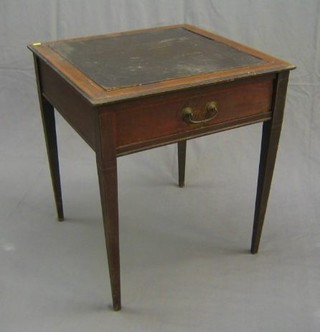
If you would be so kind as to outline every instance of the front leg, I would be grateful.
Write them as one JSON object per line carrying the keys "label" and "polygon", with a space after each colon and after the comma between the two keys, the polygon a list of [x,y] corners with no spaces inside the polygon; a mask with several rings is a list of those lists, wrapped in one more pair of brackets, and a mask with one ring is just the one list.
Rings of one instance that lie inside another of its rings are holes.
{"label": "front leg", "polygon": [[121,310],[121,297],[120,274],[119,232],[118,199],[117,168],[117,163],[115,147],[115,137],[114,133],[115,129],[115,121],[113,113],[104,113],[99,119],[97,133],[97,145],[96,154],[100,191],[103,219],[104,230],[108,261],[111,286],[113,301],[113,307],[115,311]]}
{"label": "front leg", "polygon": [[255,255],[258,251],[266,210],[271,184],[278,146],[281,131],[287,86],[288,82],[288,72],[283,72],[278,75],[274,92],[273,108],[272,113],[273,111],[272,119],[264,123],[263,126],[260,159],[257,192],[256,199],[254,221],[251,248],[251,253]]}

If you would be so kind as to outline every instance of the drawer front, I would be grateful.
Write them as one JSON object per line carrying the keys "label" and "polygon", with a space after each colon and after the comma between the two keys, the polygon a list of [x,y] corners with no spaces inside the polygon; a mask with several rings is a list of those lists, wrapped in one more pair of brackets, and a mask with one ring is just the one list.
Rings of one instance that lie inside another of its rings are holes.
{"label": "drawer front", "polygon": [[270,76],[269,78],[258,78],[254,80],[245,80],[222,85],[218,85],[177,92],[158,96],[148,97],[115,105],[112,108],[116,115],[117,122],[116,135],[117,148],[133,145],[164,137],[168,137],[182,133],[192,136],[196,136],[198,132],[209,132],[212,128],[218,124],[228,123],[271,111],[273,84],[273,80]]}

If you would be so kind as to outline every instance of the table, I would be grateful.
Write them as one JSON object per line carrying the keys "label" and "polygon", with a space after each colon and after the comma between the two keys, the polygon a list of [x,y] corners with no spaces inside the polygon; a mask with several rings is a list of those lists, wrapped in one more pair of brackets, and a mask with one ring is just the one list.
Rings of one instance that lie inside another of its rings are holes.
{"label": "table", "polygon": [[263,121],[260,161],[251,248],[253,254],[257,253],[264,221],[283,117],[289,72],[296,67],[284,61],[191,25],[176,25],[126,32],[33,44],[28,46],[33,53],[41,113],[58,217],[62,221],[64,217],[62,200],[54,112],[55,108],[89,145],[95,151],[101,199],[106,244],[114,310],[121,310],[117,167],[117,157],[171,143],[178,143],[179,186],[184,187],[186,152],[186,143],[188,139]]}

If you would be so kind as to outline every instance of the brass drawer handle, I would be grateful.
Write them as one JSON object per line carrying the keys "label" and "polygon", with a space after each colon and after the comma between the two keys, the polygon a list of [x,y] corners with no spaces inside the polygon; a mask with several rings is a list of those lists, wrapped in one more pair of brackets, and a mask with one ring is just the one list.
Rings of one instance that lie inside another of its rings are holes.
{"label": "brass drawer handle", "polygon": [[209,116],[202,120],[194,120],[194,118],[193,109],[190,107],[185,107],[182,112],[182,115],[183,119],[186,123],[197,124],[201,124],[206,123],[210,121],[216,117],[218,113],[218,107],[216,102],[212,101],[213,102],[209,102],[206,106],[206,115]]}

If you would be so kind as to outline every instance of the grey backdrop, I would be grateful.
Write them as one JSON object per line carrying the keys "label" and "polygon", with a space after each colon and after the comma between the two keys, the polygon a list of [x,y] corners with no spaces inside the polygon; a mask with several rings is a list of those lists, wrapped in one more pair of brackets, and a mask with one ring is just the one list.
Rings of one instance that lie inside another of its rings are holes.
{"label": "grey backdrop", "polygon": [[[316,0],[196,0],[140,0],[88,1],[0,0],[0,279],[0,331],[251,331],[320,331],[320,229],[319,225],[320,131],[320,2]],[[179,23],[193,24],[247,44],[296,64],[298,69],[291,74],[283,130],[260,250],[256,257],[249,254],[261,129],[261,124],[190,141],[187,159],[187,186],[183,190],[177,187],[176,146],[168,146],[118,159],[119,183],[123,311],[117,314],[109,309],[111,301],[94,154],[58,115],[57,119],[66,220],[63,224],[55,221],[55,212],[38,108],[32,58],[25,45],[32,42]]]}

